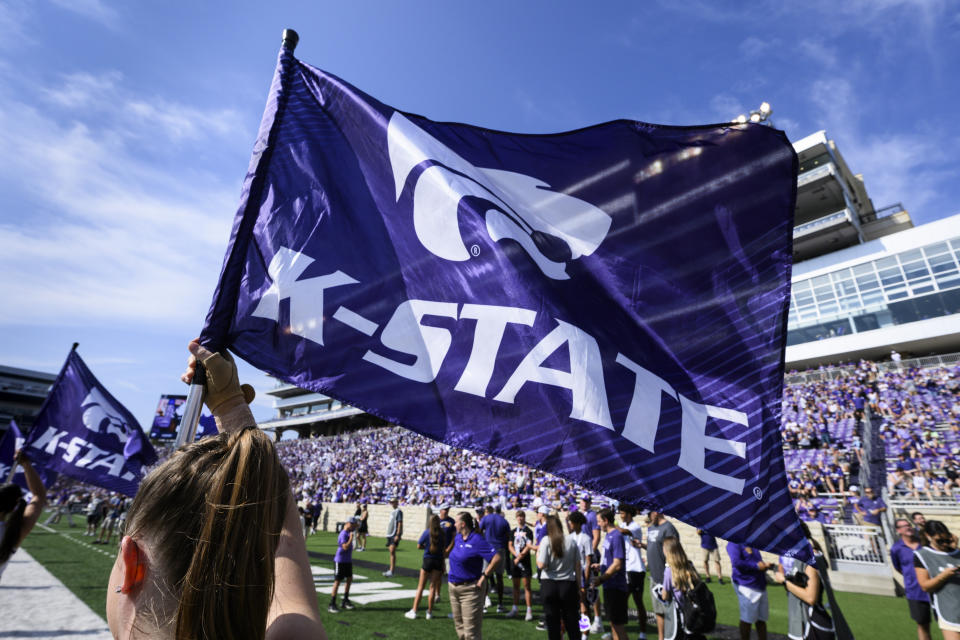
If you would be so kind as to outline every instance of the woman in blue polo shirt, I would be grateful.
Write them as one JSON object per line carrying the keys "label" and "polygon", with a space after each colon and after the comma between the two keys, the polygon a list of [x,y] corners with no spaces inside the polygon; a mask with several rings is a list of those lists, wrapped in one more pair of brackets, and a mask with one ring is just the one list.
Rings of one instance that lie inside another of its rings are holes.
{"label": "woman in blue polo shirt", "polygon": [[[485,594],[489,573],[495,570],[501,561],[501,557],[482,535],[474,531],[474,520],[469,512],[460,512],[455,521],[456,533],[449,557],[449,591],[451,608],[457,633],[459,640],[470,640],[480,638]],[[484,560],[490,560],[484,573]]]}

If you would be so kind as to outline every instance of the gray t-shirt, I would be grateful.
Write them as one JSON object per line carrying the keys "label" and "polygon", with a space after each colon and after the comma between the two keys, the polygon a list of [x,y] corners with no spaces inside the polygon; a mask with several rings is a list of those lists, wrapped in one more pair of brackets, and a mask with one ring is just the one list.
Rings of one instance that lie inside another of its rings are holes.
{"label": "gray t-shirt", "polygon": [[[956,626],[960,625],[960,576],[954,575],[937,591],[931,594],[933,607],[940,621]],[[924,546],[914,550],[915,566],[925,568],[931,578],[935,577],[948,567],[955,566],[960,566],[960,548],[949,553],[941,552],[928,547]]]}
{"label": "gray t-shirt", "polygon": [[576,565],[580,556],[577,541],[572,535],[564,536],[563,555],[562,559],[554,556],[549,537],[544,537],[537,553],[537,562],[545,564],[541,575],[543,579],[562,581],[575,581],[577,577],[576,572]]}
{"label": "gray t-shirt", "polygon": [[391,514],[387,529],[387,537],[392,537],[397,535],[399,525],[403,520],[403,513],[399,508],[395,508]]}
{"label": "gray t-shirt", "polygon": [[662,584],[664,571],[666,565],[665,558],[662,548],[663,539],[667,537],[673,537],[679,540],[679,533],[673,524],[668,521],[665,521],[657,526],[649,526],[647,532],[647,571],[653,584]]}

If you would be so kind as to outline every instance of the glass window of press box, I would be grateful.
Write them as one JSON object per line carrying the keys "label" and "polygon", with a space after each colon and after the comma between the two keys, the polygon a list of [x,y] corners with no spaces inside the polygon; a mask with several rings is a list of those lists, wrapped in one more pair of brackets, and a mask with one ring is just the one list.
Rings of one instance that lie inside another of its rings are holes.
{"label": "glass window of press box", "polygon": [[960,238],[951,239],[793,283],[789,315],[787,345],[793,345],[959,313],[960,312]]}

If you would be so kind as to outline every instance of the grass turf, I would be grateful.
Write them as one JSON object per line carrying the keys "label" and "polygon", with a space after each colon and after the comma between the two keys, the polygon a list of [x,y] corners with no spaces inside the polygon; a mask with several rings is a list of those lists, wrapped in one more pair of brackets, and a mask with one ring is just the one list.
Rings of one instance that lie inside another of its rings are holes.
{"label": "grass turf", "polygon": [[[107,585],[117,545],[91,545],[92,538],[83,536],[81,527],[70,529],[60,523],[54,527],[54,534],[38,526],[25,540],[23,547],[97,613],[104,617]],[[413,604],[411,599],[390,600],[361,605],[355,610],[331,614],[326,611],[329,600],[329,587],[323,586],[318,594],[322,620],[330,638],[389,638],[402,639],[455,637],[453,622],[445,616],[450,612],[447,589],[443,588],[443,600],[435,608],[435,618],[429,622],[423,619],[426,603],[426,593],[421,602],[418,620],[407,620],[402,615]],[[837,593],[838,601],[856,636],[860,638],[916,638],[916,625],[909,619],[906,600],[852,593]],[[535,622],[526,622],[521,619],[505,619],[502,615],[490,614],[483,622],[484,637],[492,639],[511,639],[535,633]],[[738,607],[735,593],[729,583],[721,586],[714,581],[711,585],[718,607],[718,623],[733,626],[738,624]],[[769,588],[770,614],[768,628],[771,633],[785,634],[787,627],[787,605],[784,591],[776,585]],[[367,551],[354,553],[354,560],[388,564],[388,554],[382,538],[368,538]],[[419,570],[422,555],[413,540],[402,540],[397,556],[398,566]],[[405,589],[416,589],[417,579],[398,576],[388,579],[382,577],[379,570],[354,566],[354,575],[366,577],[368,582],[389,580]],[[336,534],[322,532],[308,538],[308,551],[333,555],[336,545]],[[640,627],[632,618],[627,630],[629,638],[636,638]],[[332,569],[332,562],[311,558],[312,565]],[[656,637],[655,629],[647,628],[648,637]],[[534,601],[534,614],[539,618],[540,608]],[[943,637],[938,630],[933,630],[934,638]],[[649,609],[650,597],[648,592],[644,601]],[[509,607],[511,600],[508,594],[504,603]],[[339,597],[344,593],[342,584]]]}

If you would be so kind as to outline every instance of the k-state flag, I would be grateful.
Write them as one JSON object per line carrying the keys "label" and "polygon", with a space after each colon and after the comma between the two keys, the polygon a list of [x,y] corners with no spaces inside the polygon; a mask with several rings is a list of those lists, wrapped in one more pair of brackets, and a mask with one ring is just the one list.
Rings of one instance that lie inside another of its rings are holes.
{"label": "k-state flag", "polygon": [[29,458],[36,464],[84,482],[131,496],[135,495],[143,474],[143,467],[157,462],[157,454],[134,417],[95,378],[75,350],[71,350],[40,411],[26,440],[25,447]]}
{"label": "k-state flag", "polygon": [[[14,458],[17,450],[21,448],[25,440],[16,422],[12,419],[0,442],[0,484],[5,483],[14,464]],[[57,474],[39,466],[34,466],[44,486],[50,486],[56,478]],[[18,466],[12,481],[23,489],[28,490],[25,476],[22,466]]]}
{"label": "k-state flag", "polygon": [[305,64],[283,49],[278,63],[218,285],[200,340],[213,349],[228,347],[253,365],[297,386],[319,391],[436,440],[524,463],[564,477],[623,502],[658,509],[719,536],[803,559],[811,559],[787,490],[779,433],[784,341],[790,280],[796,157],[783,132],[759,125],[661,126],[622,120],[555,135],[522,135],[429,120],[388,106],[332,75]]}

